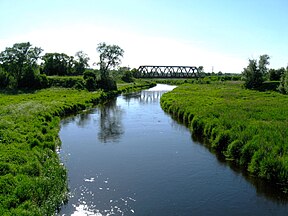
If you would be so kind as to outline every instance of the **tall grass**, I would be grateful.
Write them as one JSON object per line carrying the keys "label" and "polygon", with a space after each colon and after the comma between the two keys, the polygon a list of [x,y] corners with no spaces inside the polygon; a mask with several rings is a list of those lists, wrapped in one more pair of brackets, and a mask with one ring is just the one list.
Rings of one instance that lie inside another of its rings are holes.
{"label": "tall grass", "polygon": [[288,181],[288,120],[287,116],[288,112],[288,97],[272,91],[262,92],[242,89],[241,84],[236,82],[232,83],[196,84],[185,84],[162,96],[161,101],[161,105],[164,110],[172,114],[188,124],[194,134],[203,137],[208,141],[210,148],[226,157],[227,160],[232,160],[237,164],[248,170],[251,174],[280,184],[287,189]]}
{"label": "tall grass", "polygon": [[32,93],[12,94],[0,93],[0,196],[0,215],[50,215],[54,214],[59,206],[65,201],[67,193],[67,176],[66,169],[61,164],[56,149],[61,144],[58,136],[60,117],[77,112],[98,103],[102,100],[112,97],[123,91],[149,87],[151,83],[141,83],[139,84],[126,84],[119,87],[120,90],[115,92],[91,92],[72,89],[54,88],[42,90]]}

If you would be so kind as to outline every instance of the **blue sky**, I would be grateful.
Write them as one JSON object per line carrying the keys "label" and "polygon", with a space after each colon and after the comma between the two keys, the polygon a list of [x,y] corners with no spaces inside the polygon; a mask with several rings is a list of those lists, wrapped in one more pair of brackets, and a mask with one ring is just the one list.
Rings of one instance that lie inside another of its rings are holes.
{"label": "blue sky", "polygon": [[73,56],[79,49],[87,53],[91,59],[91,64],[98,61],[97,44],[103,42],[118,45],[125,50],[122,66],[137,67],[141,65],[193,65],[198,66],[203,65],[205,71],[210,72],[212,68],[216,71],[240,73],[248,63],[248,59],[257,58],[262,54],[267,54],[271,57],[270,68],[286,67],[288,63],[288,0],[175,0],[66,0],[0,0],[0,51],[16,43],[29,41],[35,46],[41,46],[45,52],[63,52]]}

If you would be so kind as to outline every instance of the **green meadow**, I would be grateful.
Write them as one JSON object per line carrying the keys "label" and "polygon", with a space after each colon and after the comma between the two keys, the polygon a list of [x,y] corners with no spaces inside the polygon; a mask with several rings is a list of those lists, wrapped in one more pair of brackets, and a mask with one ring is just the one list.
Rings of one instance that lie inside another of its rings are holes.
{"label": "green meadow", "polygon": [[55,213],[57,209],[67,199],[67,173],[58,157],[57,150],[61,144],[61,142],[58,136],[60,119],[61,117],[76,113],[115,96],[121,92],[134,91],[143,88],[148,88],[154,84],[142,82],[137,84],[125,84],[123,83],[118,86],[118,91],[108,92],[97,91],[93,92],[82,90],[59,88],[52,88],[40,90],[30,93],[15,93],[4,92],[0,93],[0,190],[0,215],[51,215]]}
{"label": "green meadow", "polygon": [[281,185],[284,192],[287,192],[288,178],[288,97],[274,91],[267,91],[263,92],[243,89],[241,82],[230,82],[216,83],[208,84],[184,84],[170,92],[163,95],[161,99],[161,105],[163,109],[189,126],[195,136],[204,138],[204,141],[212,151],[221,155],[244,169],[249,171],[250,174]]}

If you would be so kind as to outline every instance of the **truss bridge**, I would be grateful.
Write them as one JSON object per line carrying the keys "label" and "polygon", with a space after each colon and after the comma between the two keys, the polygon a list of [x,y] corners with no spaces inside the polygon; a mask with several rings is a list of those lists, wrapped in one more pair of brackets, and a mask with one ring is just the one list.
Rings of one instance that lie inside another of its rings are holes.
{"label": "truss bridge", "polygon": [[153,66],[148,65],[144,66],[140,66],[137,71],[135,75],[136,78],[196,78],[200,77],[198,69],[196,66]]}

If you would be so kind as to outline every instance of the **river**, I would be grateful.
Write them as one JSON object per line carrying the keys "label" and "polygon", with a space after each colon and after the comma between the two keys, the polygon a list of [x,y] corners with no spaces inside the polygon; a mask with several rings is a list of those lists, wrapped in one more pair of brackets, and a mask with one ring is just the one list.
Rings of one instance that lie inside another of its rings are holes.
{"label": "river", "polygon": [[59,136],[62,142],[60,153],[61,159],[68,171],[70,197],[67,204],[62,207],[58,215],[135,215],[139,216],[160,215],[168,216],[213,215],[288,215],[288,200],[286,196],[278,192],[272,187],[239,171],[227,163],[220,160],[203,145],[191,138],[191,132],[184,126],[178,123],[162,110],[159,103],[161,95],[172,87],[165,85],[158,85],[151,89],[136,93],[120,96],[103,105],[62,120]]}

